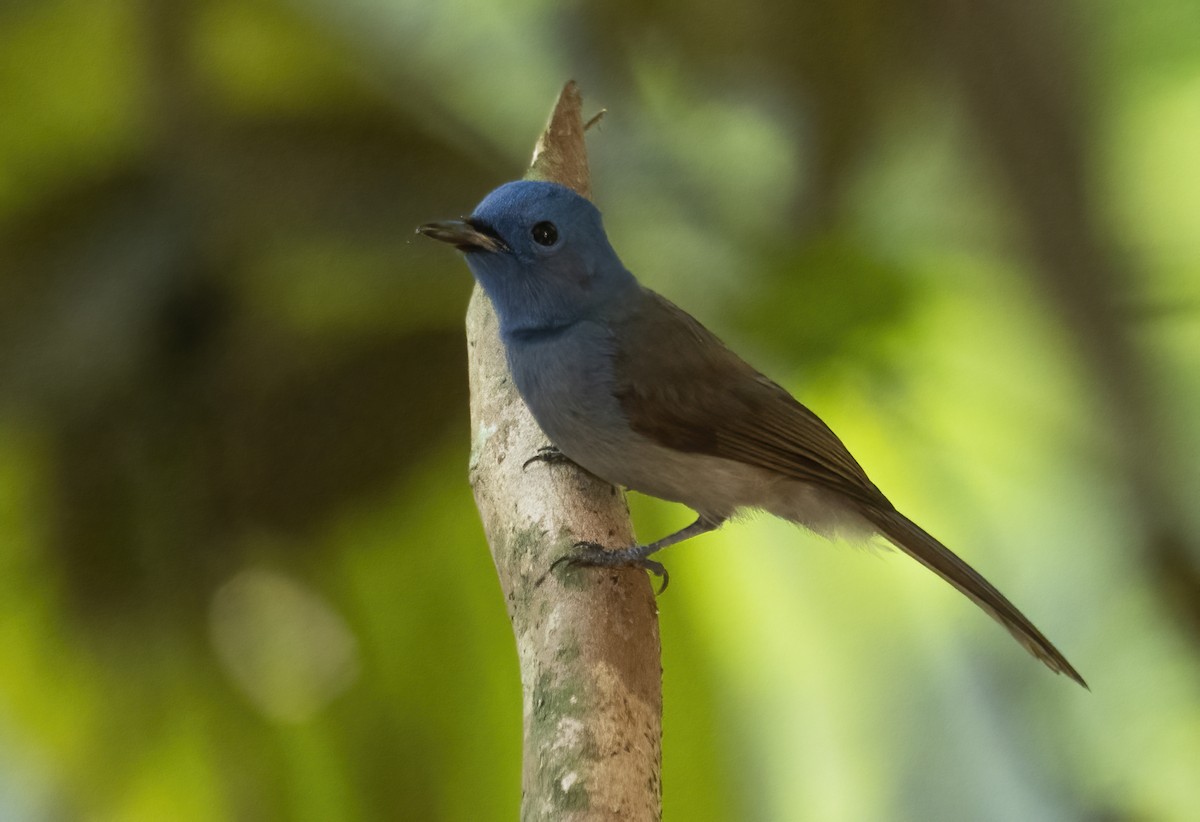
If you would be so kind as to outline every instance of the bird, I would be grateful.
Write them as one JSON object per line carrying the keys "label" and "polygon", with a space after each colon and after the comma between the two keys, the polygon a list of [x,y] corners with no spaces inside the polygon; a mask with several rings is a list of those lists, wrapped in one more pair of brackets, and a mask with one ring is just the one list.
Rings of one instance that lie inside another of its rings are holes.
{"label": "bird", "polygon": [[715,529],[740,512],[760,509],[827,537],[866,541],[878,534],[953,586],[999,623],[1036,659],[1087,688],[1086,682],[1058,649],[1002,594],[978,572],[892,505],[830,428],[817,415],[727,347],[714,333],[676,305],[639,283],[610,244],[597,206],[573,190],[551,181],[519,180],[496,187],[465,219],[425,223],[416,232],[456,247],[494,306],[512,380],[551,445],[532,459],[564,458],[612,484],[690,507],[698,516],[692,524],[657,541],[619,548],[581,541],[564,560],[575,566],[640,567],[667,581],[666,568],[650,556],[664,548]]}

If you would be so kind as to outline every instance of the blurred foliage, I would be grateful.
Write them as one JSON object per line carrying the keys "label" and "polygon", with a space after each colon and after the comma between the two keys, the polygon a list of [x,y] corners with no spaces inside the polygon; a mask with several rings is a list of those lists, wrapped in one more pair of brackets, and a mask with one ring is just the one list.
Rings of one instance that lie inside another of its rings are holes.
{"label": "blurred foliage", "polygon": [[[332,0],[5,0],[0,18],[0,820],[512,819],[519,801],[521,698],[512,639],[465,479],[469,435],[461,321],[471,284],[460,259],[411,236],[418,222],[465,213],[496,183],[519,176],[559,85],[576,76],[589,106],[612,109],[591,140],[596,199],[629,268],[705,321],[829,420],[896,503],[964,554],[1026,610],[1093,683],[1091,695],[1047,674],[957,595],[911,563],[867,558],[770,521],[740,523],[667,554],[675,582],[661,602],[666,696],[665,789],[668,820],[1192,819],[1200,802],[1200,472],[1200,160],[1200,6],[1189,0],[1049,4],[936,0],[755,0],[748,4]],[[644,537],[684,523],[686,511],[635,498],[635,518]]]}

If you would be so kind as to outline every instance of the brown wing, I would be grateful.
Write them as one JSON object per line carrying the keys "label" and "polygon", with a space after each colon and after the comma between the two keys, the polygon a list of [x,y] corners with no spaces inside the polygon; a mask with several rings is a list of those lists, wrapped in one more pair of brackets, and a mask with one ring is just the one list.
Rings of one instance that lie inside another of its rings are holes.
{"label": "brown wing", "polygon": [[729,350],[720,340],[689,315],[656,293],[647,291],[637,311],[617,323],[616,394],[633,430],[663,445],[681,451],[701,453],[755,465],[792,478],[831,488],[871,505],[891,507],[835,434],[812,412]]}
{"label": "brown wing", "polygon": [[648,291],[637,312],[618,324],[615,390],[634,430],[670,448],[722,457],[772,470],[786,476],[837,490],[856,502],[860,512],[889,540],[960,590],[1011,632],[1026,649],[1052,669],[1088,686],[1065,658],[1014,605],[963,560],[894,509],[831,430],[817,416],[734,354],[694,319],[666,300]]}

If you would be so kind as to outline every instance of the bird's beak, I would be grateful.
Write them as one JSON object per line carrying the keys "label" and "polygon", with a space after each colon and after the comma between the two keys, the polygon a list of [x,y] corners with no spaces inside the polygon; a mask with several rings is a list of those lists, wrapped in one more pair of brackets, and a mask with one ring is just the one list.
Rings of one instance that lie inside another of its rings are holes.
{"label": "bird's beak", "polygon": [[433,239],[451,244],[462,251],[488,251],[492,252],[507,251],[507,247],[497,234],[486,225],[468,219],[444,221],[425,224],[417,228],[417,232]]}

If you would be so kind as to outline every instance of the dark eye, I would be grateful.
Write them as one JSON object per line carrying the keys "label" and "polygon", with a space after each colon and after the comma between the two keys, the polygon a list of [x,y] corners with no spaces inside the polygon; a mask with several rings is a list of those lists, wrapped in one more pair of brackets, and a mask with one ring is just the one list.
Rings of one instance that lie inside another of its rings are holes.
{"label": "dark eye", "polygon": [[547,221],[543,221],[534,225],[531,231],[534,241],[543,246],[551,246],[557,241],[558,237],[557,229],[553,223]]}

